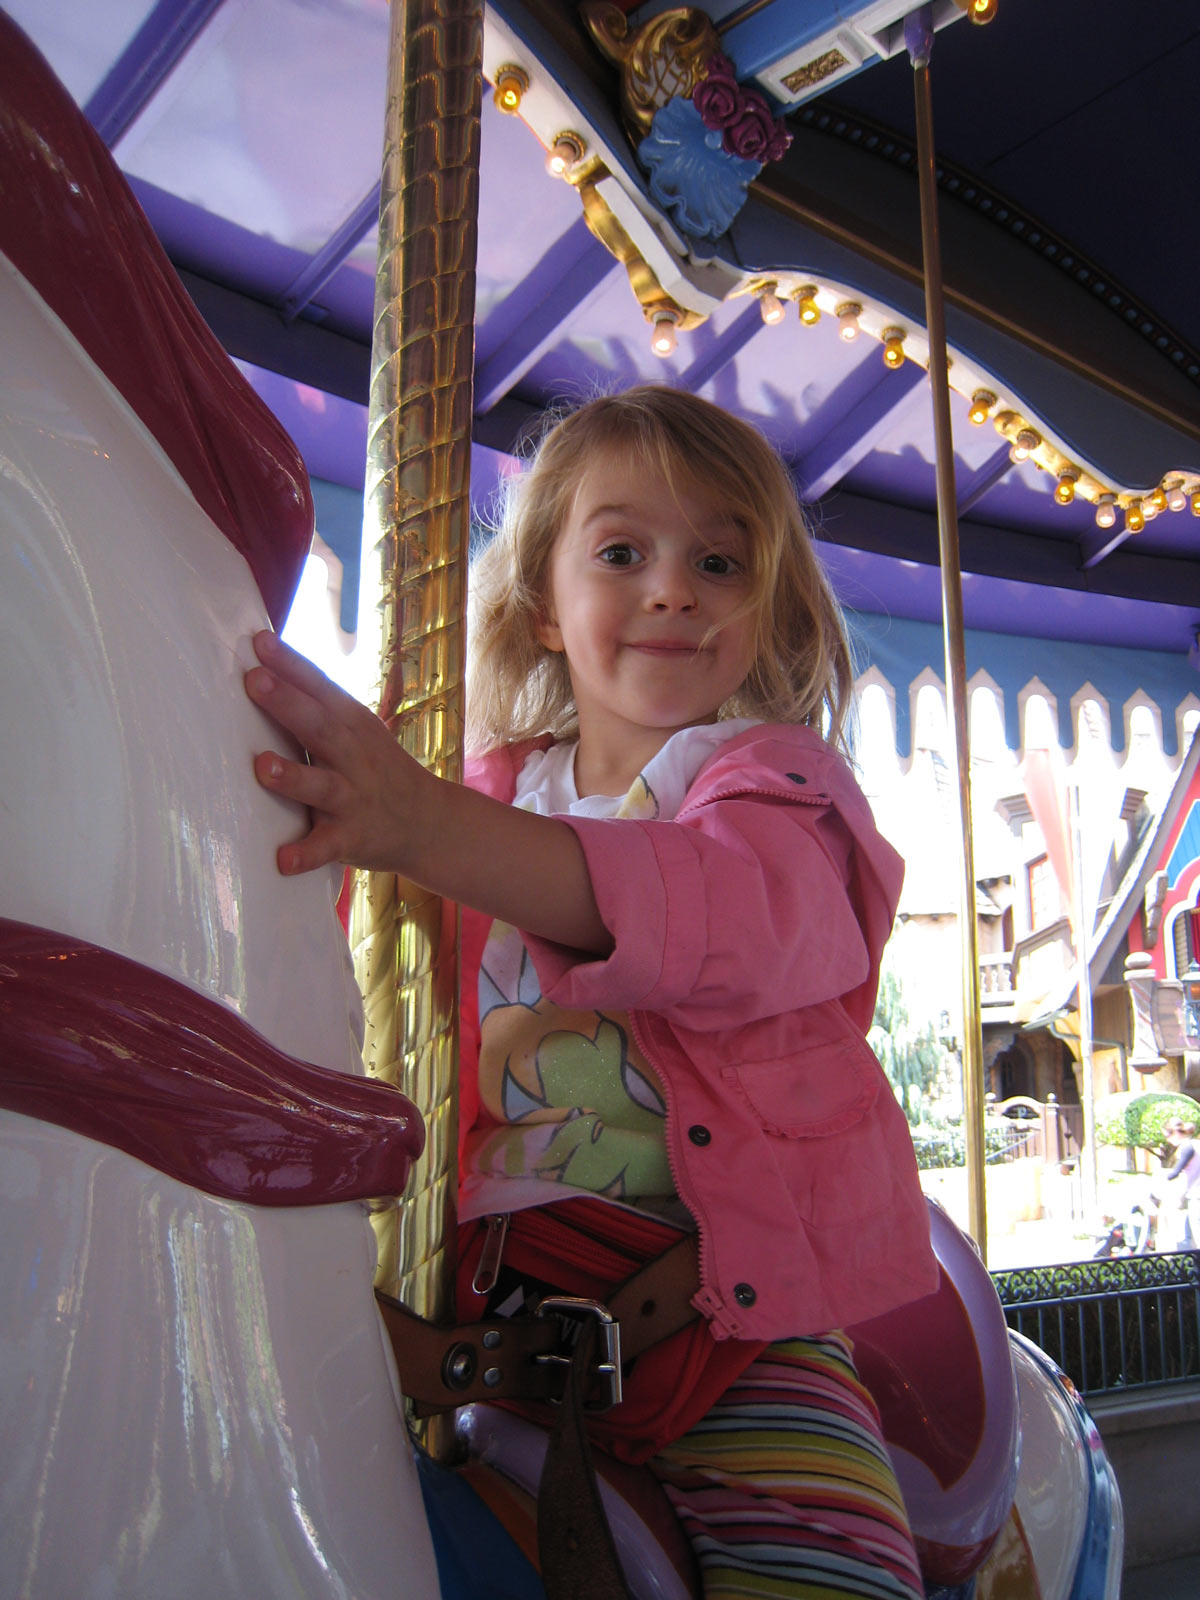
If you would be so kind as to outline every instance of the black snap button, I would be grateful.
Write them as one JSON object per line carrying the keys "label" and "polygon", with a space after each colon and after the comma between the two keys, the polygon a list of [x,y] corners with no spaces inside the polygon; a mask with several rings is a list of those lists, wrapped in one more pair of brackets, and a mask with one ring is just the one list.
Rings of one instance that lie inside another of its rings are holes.
{"label": "black snap button", "polygon": [[805,776],[794,772],[789,772],[786,775],[791,781],[799,785],[805,785],[808,781]]}
{"label": "black snap button", "polygon": [[738,1283],[734,1289],[734,1297],[738,1304],[745,1307],[752,1306],[756,1301],[756,1291],[747,1283]]}
{"label": "black snap button", "polygon": [[706,1126],[697,1124],[688,1129],[688,1139],[697,1146],[706,1146],[711,1142],[712,1136],[710,1131]]}

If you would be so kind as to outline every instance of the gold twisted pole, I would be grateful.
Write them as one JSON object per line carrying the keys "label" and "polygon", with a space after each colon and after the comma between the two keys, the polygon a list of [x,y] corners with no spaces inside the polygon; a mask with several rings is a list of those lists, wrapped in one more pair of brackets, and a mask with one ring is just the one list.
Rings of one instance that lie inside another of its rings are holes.
{"label": "gold twisted pole", "polygon": [[[442,776],[458,779],[462,768],[464,618],[467,564],[482,44],[482,0],[392,0],[366,478],[361,647],[377,644],[382,680],[378,709],[406,750]],[[427,1145],[401,1205],[375,1217],[380,1246],[377,1283],[424,1316],[438,1320],[451,1306],[456,1182],[457,914],[438,899],[383,872],[360,875],[352,911],[351,937],[367,1014],[366,1060],[369,1072],[396,1084],[419,1105],[427,1123]]]}

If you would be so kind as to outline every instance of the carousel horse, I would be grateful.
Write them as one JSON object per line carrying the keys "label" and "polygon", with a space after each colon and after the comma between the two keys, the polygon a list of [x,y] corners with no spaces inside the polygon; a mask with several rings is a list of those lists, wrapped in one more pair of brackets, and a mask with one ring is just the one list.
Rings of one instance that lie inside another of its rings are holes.
{"label": "carousel horse", "polygon": [[[250,760],[269,732],[241,688],[253,632],[282,620],[312,533],[312,504],[300,458],[196,314],[107,151],[25,38],[0,14],[0,731],[0,1259],[8,1289],[0,1322],[0,1595],[47,1600],[210,1600],[214,1594],[309,1600],[525,1600],[540,1593],[524,1521],[545,1443],[517,1416],[473,1406],[460,1421],[471,1464],[457,1477],[413,1460],[392,1353],[374,1301],[368,1200],[399,1195],[423,1137],[419,1116],[400,1093],[361,1076],[361,1008],[328,876],[279,877],[273,853],[297,819],[255,783]],[[861,1371],[878,1401],[932,1593],[1103,1600],[1120,1566],[1119,1502],[1088,1418],[1038,1351],[1011,1346],[988,1274],[958,1230],[936,1209],[930,1218],[943,1287],[926,1301],[853,1331]],[[617,1464],[601,1465],[602,1495],[638,1600],[687,1600],[695,1585],[678,1530]]]}

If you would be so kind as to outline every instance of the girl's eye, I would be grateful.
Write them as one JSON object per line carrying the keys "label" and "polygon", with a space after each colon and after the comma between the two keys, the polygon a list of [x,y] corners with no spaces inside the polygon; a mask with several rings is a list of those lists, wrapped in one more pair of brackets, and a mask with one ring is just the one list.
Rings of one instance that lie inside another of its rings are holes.
{"label": "girl's eye", "polygon": [[635,551],[630,545],[617,542],[604,547],[599,551],[599,558],[605,564],[621,567],[630,566],[638,559]]}
{"label": "girl's eye", "polygon": [[715,552],[709,552],[700,559],[699,566],[702,571],[711,575],[722,576],[733,575],[741,571],[738,565],[731,557]]}

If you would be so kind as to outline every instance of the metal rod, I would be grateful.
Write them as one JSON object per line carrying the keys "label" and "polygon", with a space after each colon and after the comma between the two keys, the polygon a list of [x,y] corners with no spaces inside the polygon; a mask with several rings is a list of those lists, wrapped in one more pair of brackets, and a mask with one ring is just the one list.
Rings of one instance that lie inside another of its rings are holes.
{"label": "metal rod", "polygon": [[963,1081],[969,1230],[987,1261],[984,1114],[985,1103],[976,915],[964,629],[946,338],[937,207],[937,185],[929,68],[932,26],[921,30],[919,42],[912,39],[905,24],[913,63],[930,383],[934,421],[937,499],[947,691],[959,795],[960,893],[960,926],[962,937]]}
{"label": "metal rod", "polygon": [[1095,1110],[1095,1077],[1093,1013],[1090,966],[1093,922],[1086,895],[1082,840],[1081,787],[1077,779],[1068,786],[1068,803],[1072,867],[1071,894],[1078,982],[1078,1012],[1080,1028],[1080,1057],[1082,1072],[1083,1141],[1080,1160],[1083,1197],[1093,1219],[1098,1221],[1099,1205]]}
{"label": "metal rod", "polygon": [[[392,4],[364,528],[364,600],[359,626],[368,650],[375,634],[382,674],[379,710],[408,751],[447,778],[461,777],[464,612],[469,521],[470,443],[482,49],[482,0],[424,0],[423,5]],[[401,1206],[379,1216],[379,1284],[434,1321],[452,1304],[456,1193],[457,923],[455,909],[386,873],[361,878],[352,914],[352,941],[367,1010],[367,1069],[404,1089],[426,1117],[427,1145]]]}

